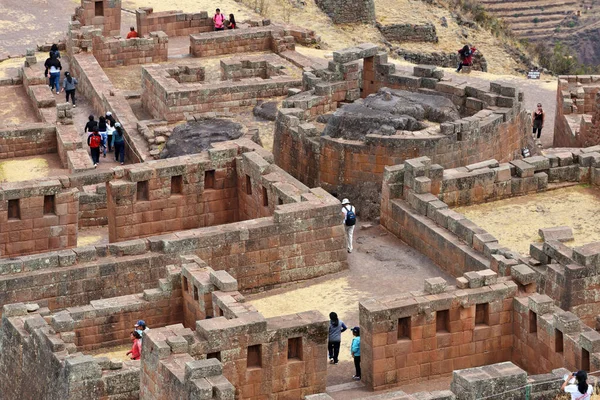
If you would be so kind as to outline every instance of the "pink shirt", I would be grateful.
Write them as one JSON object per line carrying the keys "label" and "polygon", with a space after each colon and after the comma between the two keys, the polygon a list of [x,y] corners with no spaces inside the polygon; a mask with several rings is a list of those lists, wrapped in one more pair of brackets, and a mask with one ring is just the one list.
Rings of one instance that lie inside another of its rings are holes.
{"label": "pink shirt", "polygon": [[215,16],[213,18],[215,28],[223,28],[224,26],[224,21],[225,19],[223,14],[221,13],[219,14],[215,14]]}

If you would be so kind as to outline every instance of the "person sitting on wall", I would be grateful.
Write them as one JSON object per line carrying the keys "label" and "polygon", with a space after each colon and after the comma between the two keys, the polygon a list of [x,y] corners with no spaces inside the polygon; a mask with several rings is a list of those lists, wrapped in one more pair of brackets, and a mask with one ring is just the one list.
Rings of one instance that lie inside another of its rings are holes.
{"label": "person sitting on wall", "polygon": [[472,66],[473,62],[473,54],[478,50],[474,47],[471,47],[467,45],[466,44],[463,48],[458,51],[460,61],[457,68],[456,72],[460,72],[464,65],[465,66]]}
{"label": "person sitting on wall", "polygon": [[215,14],[213,18],[214,26],[215,31],[223,31],[224,29],[225,16],[221,13],[219,8],[217,8]]}
{"label": "person sitting on wall", "polygon": [[128,33],[126,38],[128,39],[137,38],[139,37],[138,33],[136,32],[134,26],[130,27],[130,32]]}
{"label": "person sitting on wall", "polygon": [[137,331],[133,331],[130,333],[130,337],[132,341],[133,345],[132,344],[132,349],[126,353],[130,358],[132,360],[139,360],[141,356],[141,336]]}
{"label": "person sitting on wall", "polygon": [[236,23],[235,19],[234,14],[230,14],[229,16],[229,20],[227,26],[228,29],[236,29]]}

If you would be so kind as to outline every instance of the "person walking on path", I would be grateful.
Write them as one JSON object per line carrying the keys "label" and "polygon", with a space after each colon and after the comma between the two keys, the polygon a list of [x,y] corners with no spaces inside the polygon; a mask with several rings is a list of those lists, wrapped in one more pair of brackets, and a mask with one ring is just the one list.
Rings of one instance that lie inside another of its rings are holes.
{"label": "person walking on path", "polygon": [[138,38],[139,36],[134,27],[130,27],[130,32],[127,34],[126,39]]}
{"label": "person walking on path", "polygon": [[329,360],[330,364],[338,364],[338,359],[341,341],[341,333],[347,330],[346,325],[340,320],[335,312],[331,312],[329,315],[330,319],[329,331],[328,344],[328,350]]}
{"label": "person walking on path", "polygon": [[91,156],[95,168],[98,165],[100,156],[100,147],[102,142],[102,138],[96,128],[88,137],[87,143],[90,148]]}
{"label": "person walking on path", "polygon": [[98,129],[98,122],[96,121],[95,120],[93,115],[89,115],[88,120],[84,129],[84,133],[90,133]]}
{"label": "person walking on path", "polygon": [[353,377],[354,380],[361,380],[360,353],[360,327],[353,327],[352,329],[353,337],[351,345],[351,354],[353,358],[355,367],[355,374]]}
{"label": "person walking on path", "polygon": [[45,69],[44,76],[49,78],[49,85],[51,89],[57,96],[60,92],[60,73],[62,69],[62,66],[58,58],[51,57],[46,60],[44,65]]}
{"label": "person walking on path", "polygon": [[69,97],[71,97],[71,102],[72,100],[73,107],[76,107],[75,100],[75,96],[76,88],[78,83],[77,79],[71,76],[70,72],[65,72],[65,77],[63,81],[63,91],[66,92],[66,100],[67,104],[69,101]]}
{"label": "person walking on path", "polygon": [[466,66],[472,66],[473,62],[473,54],[478,50],[474,47],[471,47],[467,45],[466,44],[463,48],[458,51],[460,61],[457,68],[456,72],[460,72],[463,67]]}
{"label": "person walking on path", "polygon": [[124,150],[125,144],[123,134],[123,129],[120,123],[117,122],[115,125],[115,131],[112,136],[112,144],[114,148],[115,156],[115,161],[119,162],[119,158],[122,166],[124,163]]}
{"label": "person walking on path", "polygon": [[[537,107],[532,116],[533,134],[535,139],[540,139],[542,128],[543,130],[544,120],[545,114],[542,108],[542,104],[538,102]],[[537,131],[537,135],[536,137],[536,133]]]}
{"label": "person walking on path", "polygon": [[100,115],[98,125],[98,131],[102,138],[102,145],[103,155],[104,159],[106,157],[107,137],[107,122],[105,117]]}
{"label": "person walking on path", "polygon": [[135,330],[130,333],[130,339],[131,337],[133,343],[132,348],[131,350],[126,353],[126,355],[130,356],[131,361],[132,360],[139,360],[141,356],[141,335]]}
{"label": "person walking on path", "polygon": [[107,142],[108,152],[112,152],[112,142],[114,130],[114,127],[116,123],[115,119],[110,111],[108,111],[105,116],[107,124]]}
{"label": "person walking on path", "polygon": [[221,13],[219,8],[217,8],[215,14],[213,18],[214,26],[215,31],[223,31],[224,29],[224,24],[225,18],[223,14]]}
{"label": "person walking on path", "polygon": [[587,373],[582,370],[575,372],[570,375],[566,376],[565,380],[561,387],[561,391],[571,394],[571,400],[590,400],[593,392],[593,386],[587,383]]}
{"label": "person walking on path", "polygon": [[354,206],[352,206],[347,198],[342,199],[342,212],[344,217],[343,222],[345,229],[347,248],[348,253],[351,253],[353,249],[353,234],[356,223],[356,211]]}

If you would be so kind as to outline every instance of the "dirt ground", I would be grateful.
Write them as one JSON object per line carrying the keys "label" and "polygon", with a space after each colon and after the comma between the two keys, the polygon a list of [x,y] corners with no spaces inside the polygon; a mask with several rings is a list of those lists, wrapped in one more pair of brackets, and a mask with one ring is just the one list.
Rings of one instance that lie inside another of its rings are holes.
{"label": "dirt ground", "polygon": [[101,226],[99,227],[80,227],[78,230],[78,237],[77,244],[79,247],[86,246],[93,246],[105,244],[109,244],[108,235],[108,226]]}
{"label": "dirt ground", "polygon": [[128,361],[131,359],[125,354],[133,347],[129,344],[125,344],[127,345],[122,345],[108,348],[104,348],[94,351],[84,353],[96,357],[107,357],[112,360],[119,361]]}
{"label": "dirt ground", "polygon": [[[359,324],[358,315],[358,302],[365,299],[422,290],[424,279],[441,276],[449,282],[453,282],[452,278],[440,270],[432,261],[408,246],[379,226],[375,226],[369,229],[361,229],[360,223],[355,231],[355,250],[348,258],[349,270],[304,282],[294,284],[266,293],[247,296],[247,300],[253,305],[266,317],[272,317],[316,309],[326,316],[332,311],[336,312],[344,323],[350,328]],[[352,334],[348,331],[342,335],[340,355],[340,363],[336,365],[329,365],[327,386],[350,382],[354,369],[349,350]]]}
{"label": "dirt ground", "polygon": [[31,102],[23,86],[5,86],[0,88],[0,126],[5,125],[17,125],[32,122],[38,122],[38,119]]}
{"label": "dirt ground", "polygon": [[48,177],[63,175],[68,171],[63,169],[59,159],[58,154],[47,154],[35,156],[21,157],[8,160],[0,160],[0,182],[17,182]]}
{"label": "dirt ground", "polygon": [[573,247],[600,240],[600,190],[586,185],[578,185],[571,187],[548,191],[541,193],[455,209],[489,232],[499,240],[500,244],[525,255],[529,254],[529,243],[542,241],[537,231],[541,228],[560,226],[570,226],[573,230],[575,240],[564,244]]}

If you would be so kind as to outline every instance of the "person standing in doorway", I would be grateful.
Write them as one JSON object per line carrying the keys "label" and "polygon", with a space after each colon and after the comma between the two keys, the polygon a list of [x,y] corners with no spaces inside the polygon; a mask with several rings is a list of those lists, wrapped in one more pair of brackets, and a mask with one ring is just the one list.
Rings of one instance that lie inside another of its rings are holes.
{"label": "person standing in doorway", "polygon": [[63,91],[66,92],[66,101],[68,104],[70,96],[72,101],[73,107],[76,107],[75,100],[75,95],[76,89],[78,82],[76,78],[72,77],[70,73],[69,72],[65,72],[65,78],[63,81]]}
{"label": "person standing in doorway", "polygon": [[342,203],[343,223],[345,228],[347,247],[348,253],[351,253],[353,249],[353,233],[356,223],[356,211],[354,206],[352,206],[347,198],[343,198]]}
{"label": "person standing in doorway", "polygon": [[215,14],[213,18],[214,26],[215,31],[223,31],[224,29],[224,24],[225,18],[223,14],[221,13],[219,8],[217,8]]}
{"label": "person standing in doorway", "polygon": [[98,166],[100,155],[100,147],[102,142],[102,138],[96,128],[88,137],[87,143],[90,148],[90,151],[94,167]]}
{"label": "person standing in doorway", "polygon": [[[544,120],[545,114],[542,108],[542,104],[538,102],[537,107],[532,116],[533,134],[535,139],[540,139],[542,128],[543,130]],[[536,133],[537,131],[537,135],[536,137]]]}
{"label": "person standing in doorway", "polygon": [[352,329],[353,337],[351,345],[351,354],[353,358],[355,367],[355,374],[353,377],[354,380],[361,380],[360,353],[360,327],[353,327]]}
{"label": "person standing in doorway", "polygon": [[125,144],[123,134],[123,129],[120,123],[118,121],[115,125],[115,130],[112,136],[112,144],[114,148],[115,156],[115,161],[119,162],[122,166],[124,163],[124,150]]}
{"label": "person standing in doorway", "polygon": [[338,315],[334,312],[329,313],[330,321],[329,329],[328,346],[328,350],[329,360],[330,364],[338,364],[338,360],[339,352],[341,341],[341,333],[347,330],[346,326],[343,322],[339,320]]}

